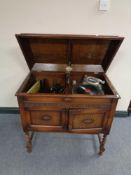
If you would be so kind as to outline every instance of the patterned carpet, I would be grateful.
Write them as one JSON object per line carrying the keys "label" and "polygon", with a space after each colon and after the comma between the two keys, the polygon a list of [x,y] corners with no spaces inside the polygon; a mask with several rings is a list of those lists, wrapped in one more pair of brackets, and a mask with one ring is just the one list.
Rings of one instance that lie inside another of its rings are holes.
{"label": "patterned carpet", "polygon": [[119,118],[115,118],[111,132],[107,139],[106,147],[106,151],[100,158],[97,153],[99,144],[98,143],[98,138],[94,135],[63,134],[59,133],[36,133],[33,142],[33,152],[30,154],[26,152],[23,133],[21,128],[20,123],[19,115],[11,114],[0,114],[0,175],[88,175],[131,175],[131,117]]}

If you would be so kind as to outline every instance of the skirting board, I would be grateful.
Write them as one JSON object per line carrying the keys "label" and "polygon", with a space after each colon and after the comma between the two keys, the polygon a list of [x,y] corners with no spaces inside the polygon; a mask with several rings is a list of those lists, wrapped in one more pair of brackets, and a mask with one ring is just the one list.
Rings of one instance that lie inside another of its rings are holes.
{"label": "skirting board", "polygon": [[[15,107],[0,107],[0,114],[19,114],[19,108]],[[116,111],[115,117],[128,117],[128,112],[126,111]]]}
{"label": "skirting board", "polygon": [[0,107],[0,114],[19,114],[19,108],[15,107]]}

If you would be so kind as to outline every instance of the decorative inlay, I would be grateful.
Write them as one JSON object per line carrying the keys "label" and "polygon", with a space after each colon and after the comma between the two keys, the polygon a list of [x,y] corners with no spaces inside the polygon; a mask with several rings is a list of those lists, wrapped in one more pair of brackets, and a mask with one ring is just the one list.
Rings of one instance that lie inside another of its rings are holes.
{"label": "decorative inlay", "polygon": [[[84,128],[82,129],[88,128],[89,125],[93,123],[94,123],[94,119],[90,118],[89,118],[82,120],[80,123],[80,127],[81,129]],[[91,117],[93,117],[92,115]]]}
{"label": "decorative inlay", "polygon": [[94,119],[85,119],[80,123],[83,123],[87,125],[88,124],[92,124],[94,121]]}
{"label": "decorative inlay", "polygon": [[51,120],[51,116],[48,115],[45,115],[41,116],[41,118],[42,120],[47,121]]}

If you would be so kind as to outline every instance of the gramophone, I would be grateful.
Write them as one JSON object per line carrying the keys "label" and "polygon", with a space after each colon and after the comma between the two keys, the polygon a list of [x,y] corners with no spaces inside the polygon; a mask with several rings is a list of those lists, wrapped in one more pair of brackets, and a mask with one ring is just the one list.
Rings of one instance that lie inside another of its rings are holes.
{"label": "gramophone", "polygon": [[98,78],[91,76],[84,75],[82,82],[83,83],[78,84],[80,85],[75,85],[73,88],[73,92],[80,94],[84,94],[95,95],[103,95],[104,93],[103,88],[103,84],[106,82]]}

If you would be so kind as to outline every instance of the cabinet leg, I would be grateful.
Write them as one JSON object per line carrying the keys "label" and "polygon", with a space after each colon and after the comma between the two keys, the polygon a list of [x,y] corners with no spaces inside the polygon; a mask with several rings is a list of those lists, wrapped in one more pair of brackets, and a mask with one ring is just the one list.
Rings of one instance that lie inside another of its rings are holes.
{"label": "cabinet leg", "polygon": [[107,135],[105,134],[104,133],[102,139],[98,133],[99,143],[100,141],[100,146],[99,155],[102,155],[105,150],[105,144]]}
{"label": "cabinet leg", "polygon": [[131,99],[127,110],[128,112],[128,117],[130,115],[131,111]]}
{"label": "cabinet leg", "polygon": [[28,153],[32,152],[32,143],[33,133],[32,131],[30,135],[30,132],[25,132],[25,134],[26,146],[27,152],[30,152]]}
{"label": "cabinet leg", "polygon": [[128,109],[128,117],[130,115],[131,111],[131,109]]}

